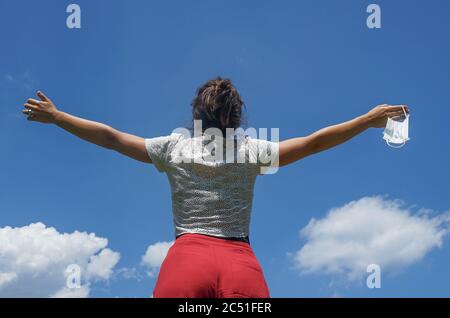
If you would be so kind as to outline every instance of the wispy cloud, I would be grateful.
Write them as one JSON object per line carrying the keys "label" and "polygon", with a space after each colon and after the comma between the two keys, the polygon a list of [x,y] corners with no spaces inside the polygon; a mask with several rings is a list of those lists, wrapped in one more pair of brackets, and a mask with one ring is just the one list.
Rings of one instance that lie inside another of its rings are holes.
{"label": "wispy cloud", "polygon": [[19,120],[24,118],[21,107],[24,101],[18,101],[18,97],[32,97],[38,89],[36,77],[29,69],[24,71],[15,73],[13,72],[8,72],[2,75],[0,73],[0,101],[2,105],[1,111],[3,111],[2,116],[6,116],[14,120]]}
{"label": "wispy cloud", "polygon": [[2,87],[2,91],[6,91],[14,88],[15,89],[24,90],[28,92],[34,92],[37,88],[37,80],[35,75],[29,70],[25,70],[17,73],[12,72],[8,72],[3,75],[0,79],[0,84]]}
{"label": "wispy cloud", "polygon": [[9,73],[8,73],[4,75],[4,80],[7,82],[13,82],[15,81],[13,76]]}
{"label": "wispy cloud", "polygon": [[143,280],[143,276],[139,270],[135,267],[124,267],[117,269],[114,273],[114,277],[120,277],[129,280],[134,280],[140,282]]}
{"label": "wispy cloud", "polygon": [[22,82],[25,88],[26,89],[30,91],[34,91],[37,89],[36,85],[36,81],[35,76],[33,76],[29,70],[28,70],[23,73],[23,80]]}

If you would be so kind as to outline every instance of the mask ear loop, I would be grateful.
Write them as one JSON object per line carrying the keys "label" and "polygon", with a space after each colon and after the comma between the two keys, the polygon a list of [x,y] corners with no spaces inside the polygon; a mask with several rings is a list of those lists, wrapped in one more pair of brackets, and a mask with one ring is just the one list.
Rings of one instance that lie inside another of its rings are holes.
{"label": "mask ear loop", "polygon": [[401,144],[397,145],[399,146],[393,146],[396,144],[390,143],[390,142],[386,140],[387,145],[391,147],[392,148],[402,148],[406,143],[406,141],[405,141]]}
{"label": "mask ear loop", "polygon": [[[387,139],[386,141],[387,145],[393,148],[402,148],[406,143],[406,141],[402,141],[404,142],[398,145],[394,146],[396,144],[390,143]],[[402,109],[405,115],[405,120],[408,116],[405,110],[404,106],[402,106]]]}
{"label": "mask ear loop", "polygon": [[402,106],[402,109],[405,115],[405,118],[409,117],[408,116],[405,110],[404,106]]}

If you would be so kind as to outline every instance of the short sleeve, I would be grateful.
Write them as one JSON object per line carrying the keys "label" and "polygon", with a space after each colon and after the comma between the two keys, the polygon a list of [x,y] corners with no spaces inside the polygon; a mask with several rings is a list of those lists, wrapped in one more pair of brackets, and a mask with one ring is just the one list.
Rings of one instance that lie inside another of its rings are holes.
{"label": "short sleeve", "polygon": [[278,169],[279,161],[279,143],[266,140],[262,139],[256,139],[249,137],[248,142],[250,151],[255,159],[259,170],[258,174],[271,174],[275,173]]}
{"label": "short sleeve", "polygon": [[165,172],[166,170],[168,158],[168,154],[170,147],[171,135],[167,136],[163,136],[151,138],[145,138],[145,144],[146,150],[150,159],[159,172]]}

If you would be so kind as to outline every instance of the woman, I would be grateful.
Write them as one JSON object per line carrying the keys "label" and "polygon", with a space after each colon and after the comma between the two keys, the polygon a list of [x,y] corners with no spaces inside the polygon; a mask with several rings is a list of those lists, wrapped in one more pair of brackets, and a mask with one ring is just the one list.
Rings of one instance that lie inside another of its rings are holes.
{"label": "woman", "polygon": [[[153,295],[155,297],[270,297],[261,267],[252,250],[248,235],[255,177],[262,172],[264,167],[282,167],[305,157],[341,144],[371,127],[384,128],[389,117],[399,117],[403,115],[403,107],[408,113],[408,108],[402,105],[396,106],[383,105],[377,106],[365,114],[343,123],[324,128],[304,137],[293,138],[279,142],[272,142],[243,135],[232,134],[226,135],[227,129],[237,129],[241,124],[243,103],[238,92],[229,80],[218,77],[208,81],[198,89],[197,94],[192,103],[193,120],[201,123],[200,134],[192,136],[186,133],[174,132],[168,136],[144,139],[115,129],[107,125],[79,118],[59,110],[52,101],[41,92],[36,93],[40,100],[28,99],[23,112],[30,121],[54,124],[83,139],[146,163],[153,163],[158,170],[167,174],[171,186],[176,240],[162,264]],[[226,157],[217,159],[218,150],[233,139],[232,148],[226,148]],[[233,150],[232,160],[228,161],[229,149]],[[269,162],[263,154],[271,154]]]}

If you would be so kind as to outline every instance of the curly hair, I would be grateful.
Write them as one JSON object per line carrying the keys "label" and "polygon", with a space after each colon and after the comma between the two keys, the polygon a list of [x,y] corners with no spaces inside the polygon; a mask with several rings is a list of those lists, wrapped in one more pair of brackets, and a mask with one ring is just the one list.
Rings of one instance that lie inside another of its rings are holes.
{"label": "curly hair", "polygon": [[198,88],[196,97],[193,100],[191,104],[192,108],[192,116],[193,120],[202,120],[202,132],[209,128],[217,128],[221,130],[224,136],[226,135],[226,128],[231,128],[235,129],[240,127],[242,118],[242,108],[245,106],[238,92],[232,83],[230,79],[224,79],[219,76],[210,80],[209,80],[199,88]]}

